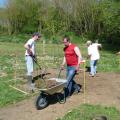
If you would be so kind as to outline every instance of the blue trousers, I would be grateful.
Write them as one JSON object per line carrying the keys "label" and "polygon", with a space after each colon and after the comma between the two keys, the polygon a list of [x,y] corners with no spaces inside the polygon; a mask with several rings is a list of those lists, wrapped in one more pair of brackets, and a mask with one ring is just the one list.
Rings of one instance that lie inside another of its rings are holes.
{"label": "blue trousers", "polygon": [[90,64],[91,69],[90,74],[94,76],[96,74],[96,70],[97,66],[96,67],[97,63],[98,60],[92,60],[91,59]]}
{"label": "blue trousers", "polygon": [[75,91],[80,91],[80,87],[75,83],[74,79],[76,72],[76,71],[75,67],[71,66],[67,66],[67,78],[66,91],[65,91],[67,96],[71,96],[74,90]]}

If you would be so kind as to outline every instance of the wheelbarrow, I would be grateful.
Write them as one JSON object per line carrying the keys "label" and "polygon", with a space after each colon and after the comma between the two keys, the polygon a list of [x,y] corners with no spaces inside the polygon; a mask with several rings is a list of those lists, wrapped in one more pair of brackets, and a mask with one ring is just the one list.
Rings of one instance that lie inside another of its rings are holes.
{"label": "wheelbarrow", "polygon": [[61,71],[61,69],[57,78],[50,78],[45,81],[53,82],[56,84],[52,84],[49,86],[47,86],[46,82],[45,85],[46,83],[46,88],[38,89],[40,90],[40,94],[37,98],[36,103],[36,108],[39,110],[43,109],[49,105],[49,98],[48,100],[49,96],[50,96],[55,94],[55,93],[59,93],[63,91],[63,96],[62,100],[59,96],[59,95],[56,94],[57,96],[57,99],[59,103],[65,103],[66,100],[65,95],[64,89],[66,85],[67,81],[66,79],[61,79],[59,78]]}

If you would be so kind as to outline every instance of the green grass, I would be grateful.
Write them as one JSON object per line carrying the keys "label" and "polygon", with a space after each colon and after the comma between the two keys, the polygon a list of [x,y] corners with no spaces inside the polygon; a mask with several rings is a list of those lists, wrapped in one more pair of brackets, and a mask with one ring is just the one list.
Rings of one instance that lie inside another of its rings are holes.
{"label": "green grass", "polygon": [[109,120],[120,120],[120,113],[116,108],[112,107],[105,107],[98,105],[93,105],[83,104],[84,105],[80,105],[78,108],[74,109],[66,114],[63,118],[56,119],[59,120],[91,120],[95,117],[98,116],[102,116],[102,115],[107,117],[108,119]]}
{"label": "green grass", "polygon": [[107,51],[102,51],[101,54],[101,58],[98,63],[98,70],[102,72],[120,72],[120,56],[117,56],[117,55]]}
{"label": "green grass", "polygon": [[[29,39],[29,35],[25,34],[27,35],[22,34],[14,35],[10,35],[6,34],[4,35],[0,35],[0,42],[9,42],[18,43],[22,43],[28,40]],[[30,36],[31,36],[31,35],[30,34]]]}
{"label": "green grass", "polygon": [[8,52],[4,53],[6,54],[1,54],[0,59],[0,65],[1,63],[0,70],[0,107],[6,106],[6,105],[17,102],[24,99],[25,97],[25,95],[20,93],[20,92],[17,91],[9,87],[9,86],[11,83],[9,81],[14,79],[14,74],[15,70],[14,66],[15,60],[14,60],[15,58],[14,57],[9,55],[9,54],[7,55]]}
{"label": "green grass", "polygon": [[[24,44],[25,42],[28,38],[28,36],[19,35],[17,36],[10,36],[6,35],[4,36],[0,36],[0,47],[0,107],[4,107],[10,104],[13,104],[24,99],[26,99],[29,97],[24,95],[24,94],[9,87],[10,83],[15,85],[16,81],[20,84],[19,79],[19,75],[23,75],[23,77],[26,73],[26,70],[24,56],[25,49],[24,48]],[[108,117],[108,120],[120,120],[120,112],[113,107],[106,107],[98,105],[92,105],[84,104],[82,105],[81,105],[77,108],[70,111],[62,118],[56,119],[59,120],[92,120],[93,117],[101,115],[104,115]],[[63,50],[64,45],[60,43],[58,44],[51,44],[53,43],[42,44],[42,40],[44,39],[43,37],[41,41],[37,43],[37,50],[38,60],[40,64],[40,65],[45,66],[49,68],[55,68],[59,69],[60,64],[62,63],[63,55],[64,55]],[[116,51],[116,50],[109,46],[108,47],[103,45],[103,49],[100,51],[101,57],[101,58],[98,63],[98,72],[120,72],[120,56],[115,55]],[[77,44],[79,47],[81,51],[83,58],[86,58],[87,54],[87,49],[86,45],[82,43],[80,38],[76,37],[78,38],[73,37],[74,40],[75,38],[75,43],[79,43],[80,40],[80,44]],[[87,61],[87,66],[89,66],[89,60],[85,60]],[[14,43],[10,43],[11,40]],[[9,81],[13,80],[12,81],[12,82]],[[5,42],[8,41],[10,42]]]}
{"label": "green grass", "polygon": [[[13,89],[9,88],[9,84],[11,84],[10,82],[6,83],[8,82],[4,83],[3,81],[8,81],[18,77],[20,75],[21,75],[25,76],[26,72],[26,67],[24,57],[25,50],[24,47],[24,43],[14,43],[4,42],[0,42],[0,107],[4,106],[8,104],[13,103],[15,102],[23,99],[26,98],[24,94],[17,91]],[[41,41],[37,43],[37,48],[38,62],[43,66],[45,66],[49,68],[55,68],[59,69],[61,62],[62,64],[63,54],[64,56],[63,49],[63,44],[42,44],[42,39]],[[101,58],[98,63],[98,72],[120,72],[120,57],[119,57],[112,53],[114,53],[115,52],[106,51],[103,45],[103,47],[102,51],[100,51],[101,55]],[[85,45],[86,44],[79,44],[80,49],[84,59],[87,54],[87,49]],[[87,60],[87,66],[89,66],[89,60]]]}
{"label": "green grass", "polygon": [[[20,93],[20,92],[13,90],[15,89],[10,88],[8,84],[1,82],[0,85],[0,107],[3,107],[9,104],[13,104],[26,98],[26,96],[25,95]],[[4,80],[3,78],[2,80]]]}

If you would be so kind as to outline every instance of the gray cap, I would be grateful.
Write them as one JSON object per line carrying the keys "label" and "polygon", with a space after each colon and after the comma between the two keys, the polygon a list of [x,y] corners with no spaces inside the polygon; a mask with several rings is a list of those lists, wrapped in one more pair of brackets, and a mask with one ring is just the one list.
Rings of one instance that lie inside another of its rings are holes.
{"label": "gray cap", "polygon": [[41,37],[41,34],[39,32],[35,32],[34,34],[33,32],[33,37],[36,36]]}

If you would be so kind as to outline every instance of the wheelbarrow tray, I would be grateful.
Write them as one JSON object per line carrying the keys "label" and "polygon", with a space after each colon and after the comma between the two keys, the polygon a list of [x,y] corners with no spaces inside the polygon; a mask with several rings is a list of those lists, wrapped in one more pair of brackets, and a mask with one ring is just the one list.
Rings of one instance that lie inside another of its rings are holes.
{"label": "wheelbarrow tray", "polygon": [[53,94],[59,91],[65,87],[67,80],[65,79],[55,78],[51,78],[47,80],[53,81],[51,80],[58,82],[56,83],[59,83],[54,86],[43,89],[39,89],[40,91],[45,93],[48,94],[52,95]]}

